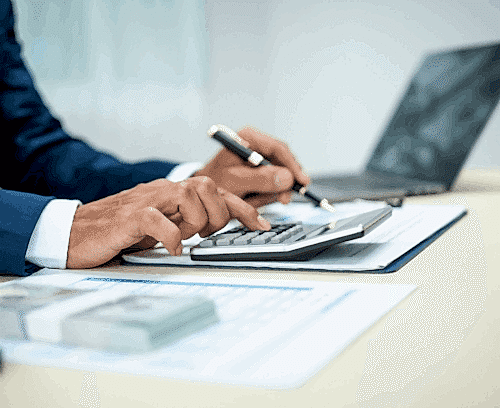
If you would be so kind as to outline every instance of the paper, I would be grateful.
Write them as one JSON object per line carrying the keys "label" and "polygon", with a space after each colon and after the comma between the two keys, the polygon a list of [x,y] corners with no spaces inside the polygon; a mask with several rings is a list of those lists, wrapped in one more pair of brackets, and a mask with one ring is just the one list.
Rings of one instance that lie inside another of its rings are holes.
{"label": "paper", "polygon": [[160,349],[140,354],[115,353],[39,341],[1,340],[5,360],[15,363],[59,367],[92,371],[106,371],[210,382],[280,388],[298,387],[317,372],[350,343],[414,290],[413,285],[378,285],[314,282],[297,282],[284,280],[224,279],[177,276],[162,277],[125,275],[111,278],[101,275],[90,275],[44,270],[23,280],[24,284],[56,286],[73,290],[90,290],[148,295],[198,295],[208,297],[215,302],[220,322]]}
{"label": "paper", "polygon": [[[236,268],[234,267],[267,269],[300,270],[371,272],[381,272],[395,261],[399,259],[426,240],[466,214],[466,207],[458,205],[406,205],[400,208],[394,208],[391,217],[381,225],[364,237],[334,246],[308,261],[288,262],[238,262],[194,261],[189,258],[189,246],[199,243],[199,237],[185,242],[187,246],[181,257],[171,257],[163,247],[123,256],[126,262],[150,264]],[[300,221],[305,223],[322,225],[340,218],[344,218],[380,207],[381,203],[361,201],[355,203],[344,203],[336,206],[337,212],[331,213],[310,204],[294,203],[287,205],[274,204],[267,207],[263,215],[272,220],[295,222]]]}

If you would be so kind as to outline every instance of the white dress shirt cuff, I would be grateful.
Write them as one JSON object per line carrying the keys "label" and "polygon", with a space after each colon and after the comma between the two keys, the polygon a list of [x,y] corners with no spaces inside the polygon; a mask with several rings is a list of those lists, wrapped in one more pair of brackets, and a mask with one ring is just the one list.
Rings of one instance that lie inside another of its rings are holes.
{"label": "white dress shirt cuff", "polygon": [[189,162],[187,163],[179,164],[168,174],[166,178],[170,181],[177,182],[185,180],[194,174],[194,173],[202,168],[203,164],[198,162]]}
{"label": "white dress shirt cuff", "polygon": [[79,200],[74,200],[54,199],[48,203],[42,212],[40,217],[31,236],[25,258],[28,261],[41,267],[64,269],[66,268],[67,256],[71,229],[75,213],[78,206],[82,204]]}

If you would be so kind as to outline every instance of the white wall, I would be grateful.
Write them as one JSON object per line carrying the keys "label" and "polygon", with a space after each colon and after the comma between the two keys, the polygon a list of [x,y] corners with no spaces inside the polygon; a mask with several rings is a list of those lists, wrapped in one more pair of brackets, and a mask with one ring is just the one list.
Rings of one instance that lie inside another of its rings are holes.
{"label": "white wall", "polygon": [[[127,159],[157,157],[204,161],[219,148],[204,135],[208,127],[216,122],[237,128],[249,123],[287,141],[309,173],[356,170],[363,165],[421,57],[427,52],[456,46],[500,40],[500,0],[345,1],[211,0],[125,0],[118,2],[99,0],[84,2],[17,0],[18,32],[25,45],[25,55],[47,101],[69,130],[84,137],[93,144]],[[497,108],[468,162],[468,166],[500,166],[500,109]]]}

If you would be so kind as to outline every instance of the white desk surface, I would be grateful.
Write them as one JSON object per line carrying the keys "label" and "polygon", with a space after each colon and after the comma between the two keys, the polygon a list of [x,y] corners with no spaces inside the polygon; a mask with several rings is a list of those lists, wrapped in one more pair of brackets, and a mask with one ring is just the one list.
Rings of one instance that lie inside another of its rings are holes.
{"label": "white desk surface", "polygon": [[[337,407],[398,407],[402,406],[427,407],[490,407],[500,405],[500,288],[499,221],[496,213],[500,206],[500,170],[467,170],[462,173],[453,191],[444,195],[410,198],[407,203],[422,203],[465,204],[470,213],[417,257],[396,273],[383,275],[315,273],[286,273],[286,279],[386,283],[409,283],[418,285],[417,291],[364,334],[301,388],[284,391],[187,382],[99,372],[93,373],[60,369],[5,364],[0,379],[0,407],[166,407]],[[230,276],[235,273],[248,278],[285,278],[284,274],[268,272],[196,270],[155,267],[154,273],[212,276]],[[147,273],[152,269],[117,265],[104,268],[110,274],[130,270]],[[0,281],[12,279],[1,276]]]}

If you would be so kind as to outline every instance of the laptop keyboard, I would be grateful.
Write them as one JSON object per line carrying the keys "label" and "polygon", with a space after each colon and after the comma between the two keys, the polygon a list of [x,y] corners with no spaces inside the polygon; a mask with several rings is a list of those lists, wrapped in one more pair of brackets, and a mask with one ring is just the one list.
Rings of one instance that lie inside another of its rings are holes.
{"label": "laptop keyboard", "polygon": [[334,202],[347,201],[358,198],[371,199],[378,199],[443,193],[446,189],[443,185],[419,180],[389,177],[382,174],[373,175],[369,173],[363,173],[358,175],[347,175],[344,177],[317,177],[312,179],[309,190]]}

